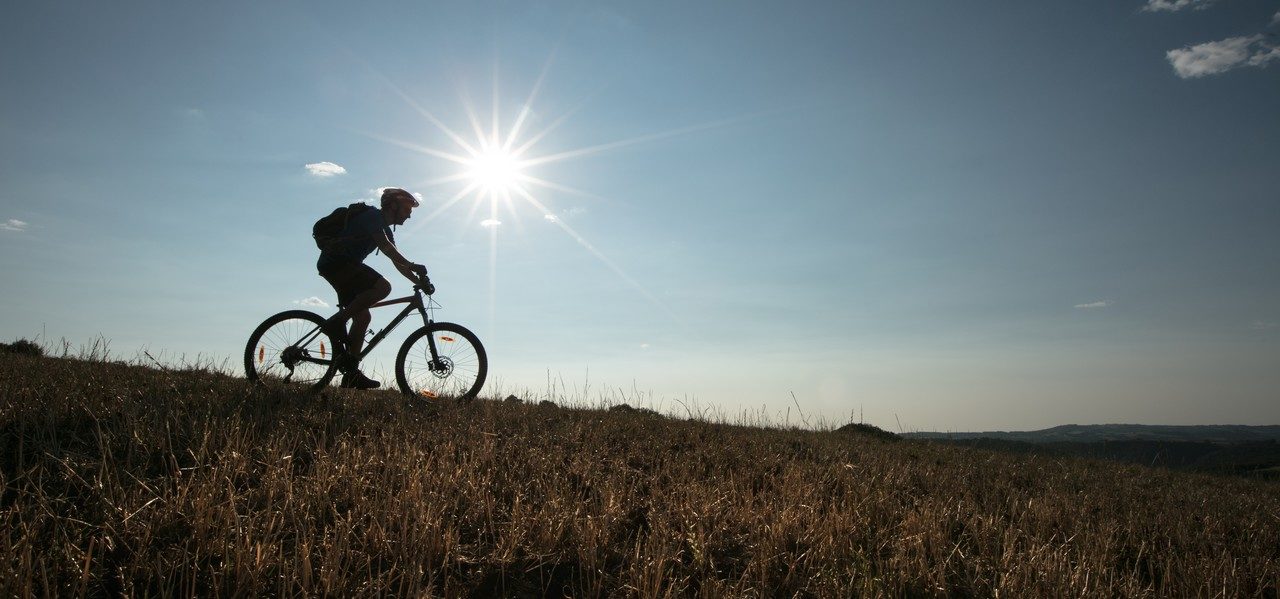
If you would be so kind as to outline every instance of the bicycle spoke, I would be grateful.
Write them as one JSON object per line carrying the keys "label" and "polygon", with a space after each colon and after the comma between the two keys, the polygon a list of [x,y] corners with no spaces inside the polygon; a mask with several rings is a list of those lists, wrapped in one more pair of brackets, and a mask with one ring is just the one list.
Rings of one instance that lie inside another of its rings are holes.
{"label": "bicycle spoke", "polygon": [[[474,335],[455,325],[443,324],[420,330],[410,337],[401,351],[397,364],[397,375],[402,391],[411,395],[433,399],[449,397],[469,398],[474,396],[483,384],[487,368],[487,361]],[[435,346],[437,359],[433,360],[428,336]]]}
{"label": "bicycle spoke", "polygon": [[314,388],[328,381],[332,374],[332,346],[327,335],[320,330],[319,316],[302,310],[282,313],[263,323],[251,338],[245,357],[247,374],[253,379],[298,383]]}

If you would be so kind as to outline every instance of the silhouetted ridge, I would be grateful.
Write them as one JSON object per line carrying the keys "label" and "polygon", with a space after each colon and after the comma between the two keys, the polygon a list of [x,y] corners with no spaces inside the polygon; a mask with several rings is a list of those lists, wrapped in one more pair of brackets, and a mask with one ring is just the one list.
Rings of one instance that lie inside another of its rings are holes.
{"label": "silhouetted ridge", "polygon": [[836,429],[836,432],[857,434],[888,441],[896,441],[901,440],[899,436],[891,432],[879,428],[873,425],[862,423],[850,423]]}

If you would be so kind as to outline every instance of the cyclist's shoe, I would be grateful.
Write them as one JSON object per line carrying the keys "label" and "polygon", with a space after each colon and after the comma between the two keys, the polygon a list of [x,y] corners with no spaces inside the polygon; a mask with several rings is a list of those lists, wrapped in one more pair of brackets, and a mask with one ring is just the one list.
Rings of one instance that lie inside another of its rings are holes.
{"label": "cyclist's shoe", "polygon": [[353,370],[352,372],[343,375],[340,386],[343,388],[351,388],[364,390],[377,388],[381,386],[380,382],[370,379],[358,370]]}

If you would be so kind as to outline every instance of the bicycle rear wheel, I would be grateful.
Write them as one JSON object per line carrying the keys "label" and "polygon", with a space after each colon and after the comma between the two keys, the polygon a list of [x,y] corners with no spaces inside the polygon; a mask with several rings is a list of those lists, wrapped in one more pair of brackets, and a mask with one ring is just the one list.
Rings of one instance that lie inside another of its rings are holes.
{"label": "bicycle rear wheel", "polygon": [[[482,387],[487,375],[487,356],[478,338],[463,326],[450,323],[433,323],[411,333],[401,347],[396,360],[397,381],[402,392],[413,397],[432,399],[454,398],[462,402],[474,399]],[[434,357],[431,348],[432,343],[435,347]]]}
{"label": "bicycle rear wheel", "polygon": [[333,339],[322,331],[323,318],[311,312],[299,310],[293,310],[277,314],[264,321],[251,335],[246,346],[244,357],[246,377],[251,381],[262,383],[274,383],[297,384],[305,387],[313,393],[327,386],[337,370],[334,358],[335,343]]}

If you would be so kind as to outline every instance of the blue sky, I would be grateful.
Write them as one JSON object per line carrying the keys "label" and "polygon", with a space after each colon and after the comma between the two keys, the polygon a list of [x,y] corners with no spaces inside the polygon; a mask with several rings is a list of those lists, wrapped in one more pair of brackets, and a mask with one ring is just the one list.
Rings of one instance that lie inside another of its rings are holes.
{"label": "blue sky", "polygon": [[[1280,423],[1280,66],[1280,1],[1099,0],[1050,3],[859,2],[433,3],[20,3],[0,23],[0,338],[109,339],[117,356],[238,358],[249,331],[269,314],[333,295],[316,273],[308,227],[322,214],[393,184],[421,194],[425,204],[396,236],[404,254],[430,267],[446,319],[475,329],[490,350],[492,391],[545,393],[549,377],[570,394],[639,396],[665,410],[693,402],[731,416],[744,412],[867,421],[894,430],[1030,429],[1068,423]],[[427,219],[467,186],[467,179],[439,182],[464,170],[439,153],[466,154],[445,130],[476,144],[471,117],[528,147],[524,175],[552,184],[522,183],[536,201],[490,202],[474,192]],[[405,327],[373,356],[371,368],[386,375]],[[405,291],[384,257],[369,262]]]}

